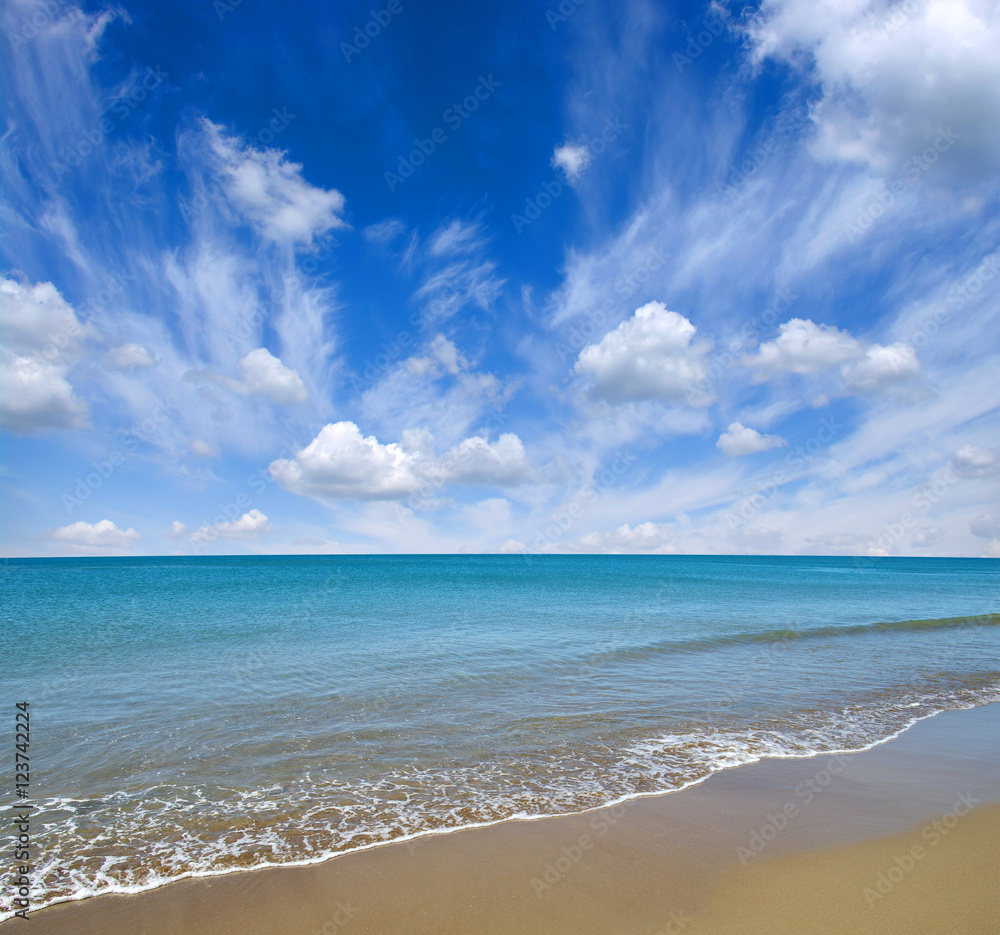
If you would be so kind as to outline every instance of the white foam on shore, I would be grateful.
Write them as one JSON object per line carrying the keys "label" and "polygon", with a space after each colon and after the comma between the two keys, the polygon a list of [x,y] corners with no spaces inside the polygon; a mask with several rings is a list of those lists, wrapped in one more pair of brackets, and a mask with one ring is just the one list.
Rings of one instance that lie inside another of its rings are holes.
{"label": "white foam on shore", "polygon": [[[176,823],[196,807],[202,820],[258,819],[282,812],[281,784],[237,793],[227,802],[214,802],[190,789],[178,798],[161,795],[137,804],[124,795],[99,802],[61,797],[42,804],[33,815],[37,827],[49,827],[57,842],[49,858],[36,863],[34,879],[43,879],[69,864],[58,887],[32,895],[32,910],[107,893],[135,894],[183,879],[217,876],[251,869],[313,865],[346,853],[515,820],[525,821],[595,811],[638,798],[661,795],[691,787],[721,771],[771,758],[788,759],[863,752],[896,738],[917,723],[941,713],[1000,701],[1000,684],[937,698],[924,694],[875,707],[855,706],[817,718],[805,713],[775,729],[729,730],[718,728],[664,734],[601,754],[598,762],[554,756],[531,773],[520,775],[518,787],[499,763],[454,769],[415,769],[352,789],[318,785],[308,791],[316,798],[284,826],[275,820],[208,839]],[[123,829],[130,832],[129,857],[108,855],[111,842],[120,841]],[[103,829],[92,836],[84,834],[84,822]],[[73,844],[92,853],[69,858]],[[294,831],[300,846],[296,849],[282,833]],[[0,921],[13,917],[13,912],[0,912]],[[169,827],[173,840],[162,834]]]}

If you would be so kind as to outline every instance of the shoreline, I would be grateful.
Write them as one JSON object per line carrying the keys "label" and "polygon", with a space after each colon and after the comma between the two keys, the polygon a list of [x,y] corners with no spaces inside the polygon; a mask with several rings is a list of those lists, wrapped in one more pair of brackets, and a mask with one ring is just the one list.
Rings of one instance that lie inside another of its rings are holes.
{"label": "shoreline", "polygon": [[[724,773],[751,767],[766,761],[808,761],[824,757],[856,756],[894,741],[923,722],[944,715],[987,706],[973,705],[968,707],[942,710],[920,716],[895,732],[861,747],[802,753],[789,753],[761,756],[718,768],[706,775],[689,781],[677,788],[627,794],[603,804],[579,810],[546,814],[512,815],[493,820],[425,830],[387,840],[376,841],[341,851],[328,852],[314,858],[277,863],[266,863],[243,867],[232,867],[218,870],[188,871],[157,883],[60,898],[32,912],[37,913],[54,907],[110,896],[140,896],[179,883],[261,871],[315,867],[336,859],[393,845],[420,846],[424,838],[449,835],[467,831],[489,829],[509,823],[532,822],[584,816],[630,804],[642,799],[657,799],[694,789]],[[10,921],[12,915],[0,923]]]}
{"label": "shoreline", "polygon": [[[495,928],[482,917],[474,924],[480,931],[559,931],[571,920],[573,931],[608,930],[607,912],[619,902],[621,887],[675,891],[687,914],[705,906],[711,888],[729,872],[761,864],[790,853],[844,846],[905,833],[952,807],[945,792],[962,783],[974,785],[977,804],[1000,801],[1000,703],[939,713],[861,751],[764,759],[722,770],[682,790],[631,797],[612,805],[573,814],[516,819],[425,834],[326,857],[316,863],[235,871],[177,880],[132,895],[102,894],[34,910],[30,917],[43,932],[121,932],[138,924],[148,933],[227,932],[233,925],[232,899],[249,908],[239,912],[241,932],[313,933],[341,913],[330,931],[385,931],[387,891],[395,886],[394,914],[408,916],[436,890],[467,892],[479,908],[501,900],[519,918],[518,927]],[[437,900],[437,920],[426,931],[459,931],[471,924],[460,911],[454,920]],[[603,927],[589,927],[565,901],[570,894],[592,905],[591,923],[603,917]],[[485,889],[467,876],[470,862],[487,869],[493,884]],[[276,916],[258,911],[284,902],[287,911]],[[620,930],[653,932],[651,915],[643,924]],[[626,915],[638,921],[644,912],[632,905]],[[650,875],[644,888],[636,878]]]}

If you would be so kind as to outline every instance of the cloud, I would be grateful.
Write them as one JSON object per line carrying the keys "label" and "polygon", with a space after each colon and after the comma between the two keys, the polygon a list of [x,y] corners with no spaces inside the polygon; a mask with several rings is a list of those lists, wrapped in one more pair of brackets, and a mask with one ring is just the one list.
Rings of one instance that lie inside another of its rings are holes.
{"label": "cloud", "polygon": [[674,537],[671,525],[645,522],[632,527],[627,523],[621,525],[611,533],[587,533],[571,546],[577,551],[598,552],[613,554],[623,552],[673,552],[671,547]]}
{"label": "cloud", "polygon": [[848,389],[854,392],[872,393],[882,389],[916,380],[922,375],[920,363],[913,348],[904,342],[897,342],[889,346],[873,345],[867,349],[862,359],[842,365],[841,374]]}
{"label": "cloud", "polygon": [[777,337],[760,345],[756,354],[746,355],[741,363],[756,368],[755,382],[760,382],[781,373],[792,373],[803,375],[822,373],[837,368],[849,392],[870,394],[883,390],[911,386],[922,376],[921,366],[913,347],[903,342],[897,342],[889,346],[874,344],[867,346],[845,331],[805,319],[795,318],[779,326]]}
{"label": "cloud", "polygon": [[169,528],[165,534],[171,538],[180,538],[186,533],[186,527],[184,523],[178,520],[174,520]]}
{"label": "cloud", "polygon": [[740,456],[760,452],[774,448],[787,445],[786,439],[773,435],[764,435],[737,422],[732,422],[717,441],[716,446],[723,454],[731,456]]}
{"label": "cloud", "polygon": [[517,484],[529,479],[531,471],[521,440],[513,433],[505,433],[492,443],[479,436],[465,439],[436,459],[432,453],[433,437],[425,430],[407,430],[401,443],[382,444],[373,436],[364,437],[354,422],[327,424],[309,445],[297,453],[294,459],[278,459],[270,465],[271,476],[289,491],[323,500],[347,499],[376,500],[401,499],[423,487],[440,488],[448,484]]}
{"label": "cloud", "polygon": [[132,528],[121,530],[111,520],[105,519],[93,524],[81,521],[53,530],[52,539],[59,545],[86,554],[98,554],[108,550],[121,550],[130,548],[142,537]]}
{"label": "cloud", "polygon": [[992,539],[1000,539],[1000,518],[988,513],[978,516],[970,522],[970,532],[975,536]]}
{"label": "cloud", "polygon": [[190,444],[191,451],[197,457],[204,458],[217,456],[218,452],[216,448],[202,440],[198,439],[193,439]]}
{"label": "cloud", "polygon": [[308,393],[297,371],[286,366],[265,348],[257,348],[246,355],[238,362],[237,366],[242,378],[242,384],[246,393],[254,393],[266,396],[274,402],[283,405],[303,402],[308,398]]}
{"label": "cloud", "polygon": [[932,526],[916,531],[911,538],[912,545],[919,548],[928,548],[940,544],[945,538],[944,530],[940,527],[936,526]]}
{"label": "cloud", "polygon": [[[211,542],[220,537],[236,539],[252,539],[264,532],[271,530],[272,526],[267,516],[257,509],[252,509],[233,521],[223,521],[210,526],[203,526],[190,535],[191,543]],[[183,525],[175,522],[174,526],[180,525],[183,529]]]}
{"label": "cloud", "polygon": [[439,376],[442,370],[455,376],[467,368],[467,362],[457,349],[456,345],[442,334],[438,334],[426,347],[426,356],[413,356],[405,360],[404,365],[409,373],[418,376],[426,376],[435,377]]}
{"label": "cloud", "polygon": [[816,2],[812,0],[766,0],[747,28],[753,57],[758,63],[769,57],[798,67],[822,89],[822,99],[810,110],[817,132],[813,150],[821,157],[859,162],[882,174],[899,173],[913,158],[925,152],[941,129],[951,130],[960,142],[946,160],[954,165],[948,176],[969,185],[990,176],[1000,165],[995,139],[1000,128],[1000,99],[994,91],[1000,84],[1000,8],[988,0],[925,0],[904,4]]}
{"label": "cloud", "polygon": [[324,426],[314,440],[291,460],[279,459],[270,464],[270,474],[280,485],[293,492],[325,499],[351,498],[376,500],[401,498],[420,487],[420,480],[414,472],[414,457],[396,443],[382,444],[373,436],[363,437],[357,425],[348,420]]}
{"label": "cloud", "polygon": [[274,356],[265,348],[256,348],[237,361],[237,369],[242,379],[237,379],[209,370],[194,370],[185,372],[184,379],[195,382],[208,381],[224,387],[232,392],[242,396],[261,395],[280,405],[288,405],[304,402],[308,397],[308,392],[297,371],[284,365],[280,359]]}
{"label": "cloud", "polygon": [[591,161],[590,153],[587,147],[583,145],[575,145],[567,143],[555,149],[551,161],[552,168],[562,168],[570,182],[576,181],[589,166]]}
{"label": "cloud", "polygon": [[1000,473],[1000,449],[994,448],[985,448],[971,444],[961,447],[951,462],[952,466],[956,473],[963,477],[970,478],[983,478],[992,476]]}
{"label": "cloud", "polygon": [[485,245],[481,225],[463,222],[459,220],[453,220],[446,225],[442,225],[434,234],[429,242],[428,251],[432,256],[446,256],[476,250]]}
{"label": "cloud", "polygon": [[258,150],[234,137],[225,135],[221,126],[203,118],[201,128],[225,186],[227,197],[231,203],[265,239],[280,244],[312,245],[314,239],[333,229],[348,226],[341,216],[345,205],[344,197],[337,189],[326,190],[312,185],[302,177],[302,164],[286,161],[286,153],[273,149]]}
{"label": "cloud", "polygon": [[106,369],[127,371],[154,367],[157,363],[151,352],[145,345],[138,343],[126,343],[110,350],[105,354],[104,365]]}
{"label": "cloud", "polygon": [[597,343],[584,346],[575,365],[576,374],[592,377],[594,381],[593,392],[595,396],[613,404],[652,399],[667,401],[681,400],[689,390],[704,379],[707,371],[706,356],[711,347],[710,340],[691,344],[697,329],[688,319],[676,312],[667,310],[663,302],[653,301],[637,309],[632,317],[624,321]]}
{"label": "cloud", "polygon": [[437,465],[445,481],[463,484],[516,484],[528,479],[532,473],[522,442],[515,433],[503,433],[493,444],[478,436],[466,439],[441,456]]}
{"label": "cloud", "polygon": [[73,429],[87,425],[88,406],[76,396],[66,376],[84,353],[86,341],[98,334],[92,326],[79,320],[74,311],[50,282],[32,284],[0,277],[0,426],[14,434],[29,435],[52,429]]}
{"label": "cloud", "polygon": [[744,362],[766,373],[790,372],[804,375],[824,371],[859,358],[864,352],[859,342],[846,332],[831,326],[818,325],[810,320],[795,318],[780,325],[778,337],[759,346],[757,354],[745,357]]}
{"label": "cloud", "polygon": [[401,221],[395,218],[390,218],[365,227],[362,231],[363,239],[381,246],[386,246],[394,240],[405,231],[405,226]]}

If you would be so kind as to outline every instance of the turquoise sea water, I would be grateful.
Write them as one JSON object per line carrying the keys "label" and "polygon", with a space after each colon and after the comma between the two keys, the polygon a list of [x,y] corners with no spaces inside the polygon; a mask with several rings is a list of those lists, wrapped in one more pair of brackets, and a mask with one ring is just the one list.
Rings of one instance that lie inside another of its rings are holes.
{"label": "turquoise sea water", "polygon": [[[4,568],[2,624],[8,655],[2,678],[4,704],[27,699],[32,709],[31,788],[37,871],[33,906],[105,891],[136,891],[185,875],[317,860],[335,853],[411,835],[516,817],[568,812],[682,787],[726,767],[767,755],[796,756],[868,747],[937,712],[1000,699],[1000,563],[991,560],[655,556],[448,556],[342,557],[338,556],[11,560]],[[10,798],[5,795],[2,848],[9,849]]]}

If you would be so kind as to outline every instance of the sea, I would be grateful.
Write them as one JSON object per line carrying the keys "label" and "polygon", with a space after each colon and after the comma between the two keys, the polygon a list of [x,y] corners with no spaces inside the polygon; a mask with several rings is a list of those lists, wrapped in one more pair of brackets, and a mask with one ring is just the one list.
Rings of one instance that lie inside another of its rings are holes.
{"label": "sea", "polygon": [[[2,853],[14,848],[18,810],[30,805],[31,908],[108,892],[133,893],[186,877],[317,862],[341,853],[501,821],[577,812],[690,786],[721,770],[767,757],[804,757],[869,748],[940,712],[1000,701],[1000,562],[984,559],[777,557],[448,555],[442,556],[177,557],[8,560],[1,569],[4,663],[1,697],[9,725],[0,831]],[[30,713],[30,778],[24,800],[14,797],[15,704],[26,702]],[[0,897],[0,917],[11,916],[9,890]]]}

